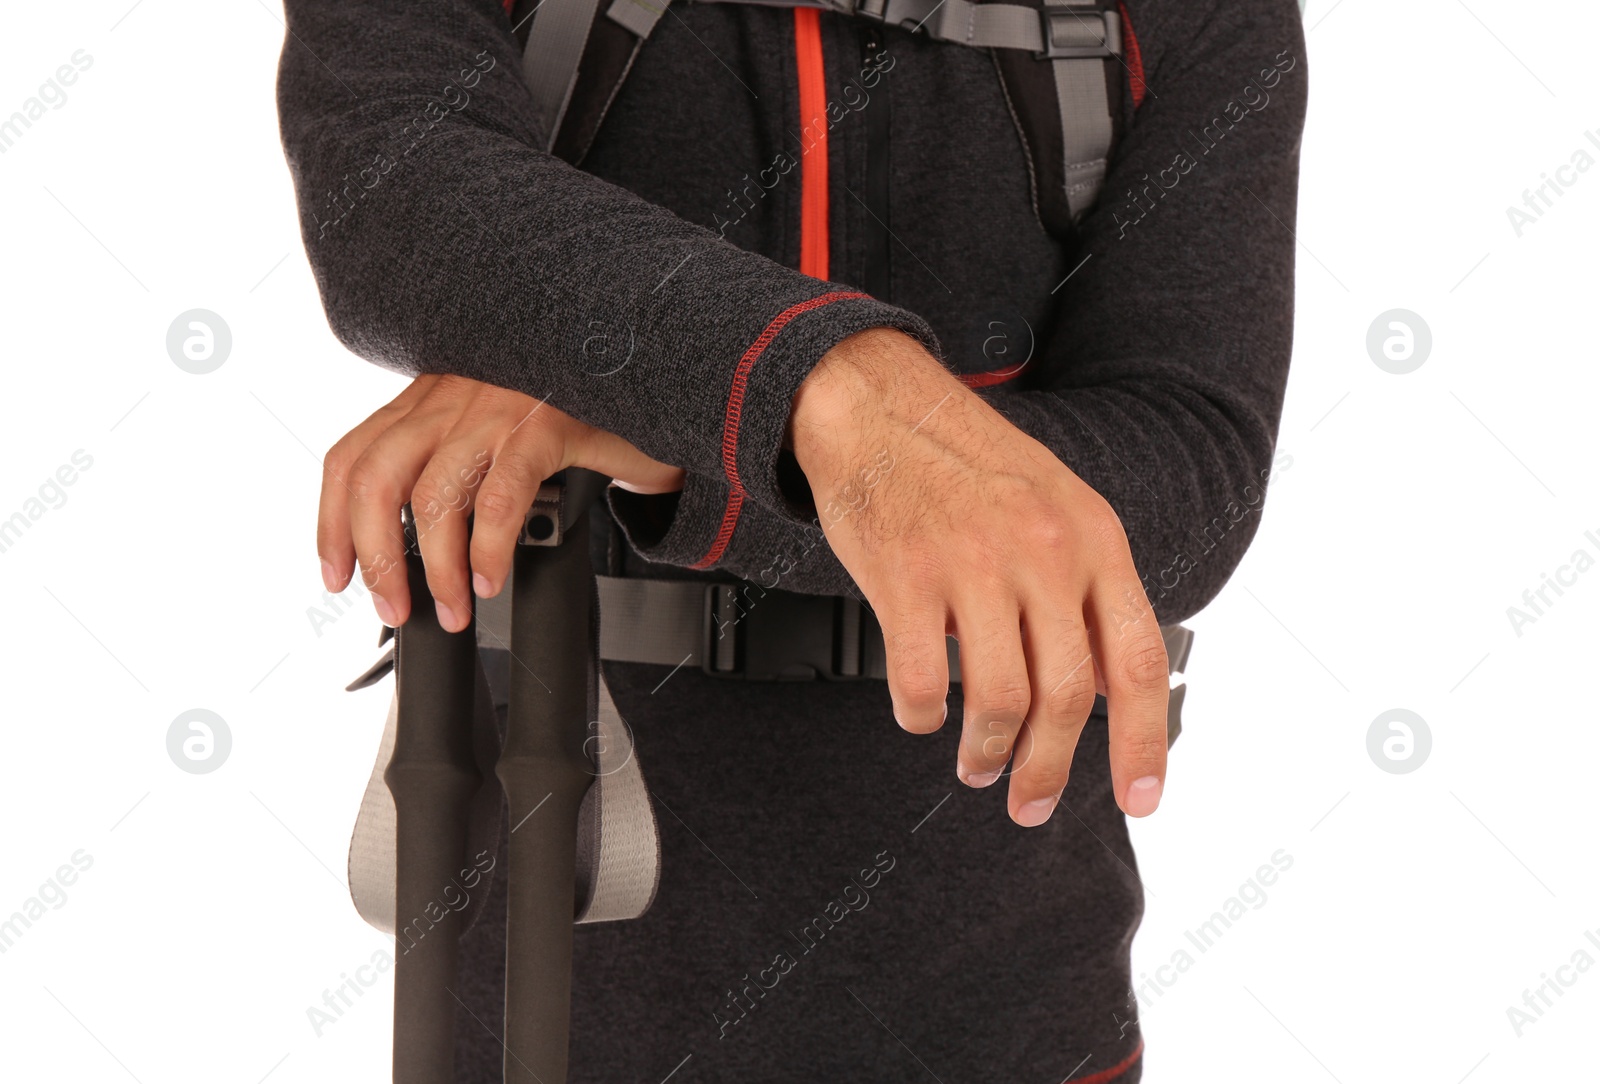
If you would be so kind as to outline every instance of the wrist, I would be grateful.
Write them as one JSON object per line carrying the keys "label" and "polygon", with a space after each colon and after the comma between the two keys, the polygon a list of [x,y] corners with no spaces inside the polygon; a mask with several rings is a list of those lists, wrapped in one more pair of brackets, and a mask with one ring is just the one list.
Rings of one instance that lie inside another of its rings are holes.
{"label": "wrist", "polygon": [[928,381],[954,383],[950,374],[915,338],[890,327],[876,327],[848,336],[826,352],[794,395],[784,442],[809,476],[812,472],[809,466],[824,449],[841,450],[860,420],[880,417],[897,402],[923,399],[916,391],[928,386]]}

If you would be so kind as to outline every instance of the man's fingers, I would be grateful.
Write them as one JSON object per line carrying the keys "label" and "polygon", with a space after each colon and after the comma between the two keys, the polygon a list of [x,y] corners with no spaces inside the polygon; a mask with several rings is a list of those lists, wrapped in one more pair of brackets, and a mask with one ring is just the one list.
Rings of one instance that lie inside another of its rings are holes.
{"label": "man's fingers", "polygon": [[373,605],[383,623],[396,627],[405,622],[411,609],[405,559],[406,547],[399,509],[409,500],[419,476],[452,425],[461,406],[457,403],[431,407],[425,402],[380,434],[354,464],[348,478],[350,531],[364,583],[373,596]]}
{"label": "man's fingers", "polygon": [[1090,597],[1092,647],[1102,667],[1106,687],[1113,791],[1123,811],[1134,818],[1150,815],[1159,804],[1166,770],[1169,684],[1168,660],[1158,621],[1138,580],[1098,581]]}
{"label": "man's fingers", "polygon": [[1024,602],[1023,631],[1032,695],[1027,721],[1015,754],[1008,799],[1011,816],[1019,824],[1031,828],[1048,820],[1066,786],[1079,737],[1094,705],[1096,692],[1093,656],[1082,618],[1082,603],[1058,590],[1047,596],[1031,596]]}
{"label": "man's fingers", "polygon": [[376,437],[406,415],[439,378],[431,374],[418,377],[399,394],[340,439],[324,456],[317,528],[317,550],[321,561],[324,586],[332,593],[343,591],[350,581],[355,567],[356,552],[351,537],[348,504],[351,494],[348,481],[351,470]]}
{"label": "man's fingers", "polygon": [[424,468],[412,492],[411,503],[428,586],[440,626],[447,632],[459,632],[468,626],[473,612],[472,593],[468,580],[468,516],[472,513],[476,494],[493,462],[492,440],[496,439],[492,420],[472,426],[460,422]]}
{"label": "man's fingers", "polygon": [[554,407],[541,407],[520,421],[496,451],[476,496],[470,551],[472,589],[479,597],[497,596],[510,574],[517,542],[540,485],[563,466],[564,439],[556,422]]}
{"label": "man's fingers", "polygon": [[658,462],[642,452],[626,440],[605,430],[582,426],[574,433],[572,458],[576,464],[614,479],[623,488],[639,494],[653,494],[673,492],[683,488],[685,471],[681,468]]}
{"label": "man's fingers", "polygon": [[946,716],[949,685],[948,653],[945,644],[946,611],[943,605],[924,600],[915,603],[890,603],[878,615],[884,638],[887,678],[894,716],[901,727],[913,733],[924,734],[939,730]]}
{"label": "man's fingers", "polygon": [[991,581],[961,592],[952,605],[959,639],[963,703],[963,729],[957,768],[958,777],[969,786],[986,787],[998,780],[1011,756],[1014,740],[1028,712],[1032,696],[1021,639],[1019,607],[1010,591]]}

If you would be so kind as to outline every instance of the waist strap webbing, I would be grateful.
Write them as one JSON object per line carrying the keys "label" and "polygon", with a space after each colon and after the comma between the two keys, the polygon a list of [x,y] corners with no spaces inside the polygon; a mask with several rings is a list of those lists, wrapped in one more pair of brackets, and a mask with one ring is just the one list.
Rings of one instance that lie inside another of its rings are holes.
{"label": "waist strap webbing", "polygon": [[[712,675],[753,680],[886,679],[887,673],[881,628],[870,608],[850,597],[806,595],[746,583],[733,584],[596,575],[601,613],[599,645],[602,660],[696,667]],[[478,600],[477,623],[480,648],[505,648],[509,643],[509,590],[493,599]],[[1162,628],[1172,673],[1184,671],[1194,633],[1181,625]],[[959,645],[947,637],[947,656],[951,683],[960,682]]]}

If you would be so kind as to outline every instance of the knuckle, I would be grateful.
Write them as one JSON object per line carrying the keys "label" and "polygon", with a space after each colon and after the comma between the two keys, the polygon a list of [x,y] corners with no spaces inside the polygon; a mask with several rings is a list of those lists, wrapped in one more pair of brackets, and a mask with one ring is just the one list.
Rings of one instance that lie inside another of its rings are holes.
{"label": "knuckle", "polygon": [[490,482],[485,484],[478,494],[475,505],[476,518],[480,521],[498,524],[515,520],[526,509],[518,510],[518,503],[504,486]]}
{"label": "knuckle", "polygon": [[1149,636],[1141,634],[1137,642],[1129,645],[1119,654],[1111,680],[1137,691],[1143,692],[1166,688],[1168,684],[1168,659],[1164,643],[1159,636]]}
{"label": "knuckle", "polygon": [[1058,725],[1076,725],[1082,722],[1092,710],[1096,694],[1092,675],[1086,667],[1080,667],[1079,671],[1056,685],[1045,697],[1045,722]]}
{"label": "knuckle", "polygon": [[936,596],[945,577],[945,562],[943,556],[930,548],[915,547],[900,555],[892,591],[897,600],[914,603],[922,603]]}
{"label": "knuckle", "polygon": [[1029,785],[1038,789],[1040,793],[1058,794],[1064,791],[1069,780],[1070,772],[1070,763],[1063,760],[1029,762],[1025,767]]}
{"label": "knuckle", "polygon": [[1025,681],[1008,677],[987,682],[980,686],[974,699],[981,715],[1021,719],[1025,716],[1031,703],[1031,691]]}
{"label": "knuckle", "polygon": [[1122,555],[1128,550],[1127,536],[1121,520],[1112,506],[1102,499],[1098,501],[1091,512],[1085,517],[1084,528],[1089,548],[1103,556]]}
{"label": "knuckle", "polygon": [[346,441],[342,439],[326,451],[323,460],[324,470],[335,478],[345,479],[349,473],[353,458]]}
{"label": "knuckle", "polygon": [[1157,768],[1163,763],[1167,750],[1166,734],[1153,732],[1141,733],[1124,736],[1118,743],[1118,755],[1134,766],[1135,773],[1144,773],[1149,769]]}
{"label": "knuckle", "polygon": [[542,445],[533,448],[521,447],[503,449],[493,461],[490,477],[499,477],[513,486],[523,486],[533,490],[558,468],[559,450],[546,447]]}
{"label": "knuckle", "polygon": [[908,666],[903,658],[897,662],[894,675],[894,699],[913,708],[925,708],[944,701],[946,692],[932,672],[914,662]]}
{"label": "knuckle", "polygon": [[345,475],[345,484],[353,501],[364,503],[380,499],[388,493],[390,486],[386,473],[382,465],[370,457],[364,456],[350,466]]}
{"label": "knuckle", "polygon": [[1051,507],[1036,514],[1029,519],[1027,527],[1028,542],[1032,549],[1052,554],[1060,553],[1068,549],[1073,537],[1072,526],[1064,515]]}

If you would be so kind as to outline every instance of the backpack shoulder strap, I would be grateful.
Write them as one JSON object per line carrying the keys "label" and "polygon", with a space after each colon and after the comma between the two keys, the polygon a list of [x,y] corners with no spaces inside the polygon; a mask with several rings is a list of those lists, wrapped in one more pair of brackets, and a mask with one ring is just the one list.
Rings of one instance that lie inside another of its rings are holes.
{"label": "backpack shoulder strap", "polygon": [[[974,0],[741,0],[790,6],[803,3],[922,32],[936,39],[993,50],[1005,93],[1028,155],[1035,208],[1046,231],[1067,238],[1101,193],[1111,148],[1119,134],[1123,91],[1123,33],[1117,0],[1034,0],[1030,3]],[[582,161],[637,54],[671,0],[515,0],[511,19],[523,46],[523,74],[550,139],[549,151],[574,164]]]}
{"label": "backpack shoulder strap", "polygon": [[523,50],[522,73],[549,138],[548,151],[574,164],[583,160],[638,51],[665,11],[670,0],[517,0],[510,15]]}
{"label": "backpack shoulder strap", "polygon": [[1016,48],[994,48],[994,55],[1006,96],[1028,155],[1036,211],[1045,230],[1058,237],[1070,236],[1087,210],[1097,201],[1104,183],[1110,154],[1122,128],[1123,76],[1123,29],[1115,0],[1044,0],[1040,19],[1047,35],[1042,53]]}

